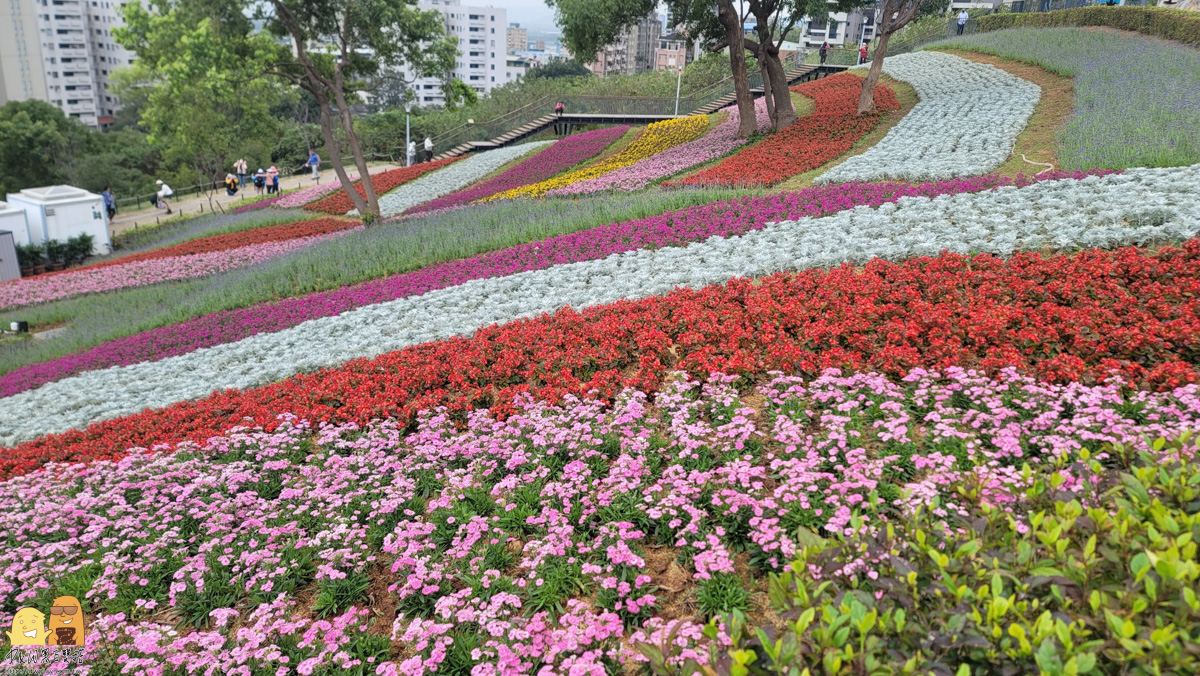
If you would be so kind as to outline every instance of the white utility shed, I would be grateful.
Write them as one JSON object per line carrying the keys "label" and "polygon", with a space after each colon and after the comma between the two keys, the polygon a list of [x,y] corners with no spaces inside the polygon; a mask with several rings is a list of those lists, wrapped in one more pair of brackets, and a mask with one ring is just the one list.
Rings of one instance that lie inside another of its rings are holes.
{"label": "white utility shed", "polygon": [[17,244],[40,243],[53,239],[63,242],[79,234],[90,234],[94,237],[93,255],[102,255],[111,252],[111,240],[109,234],[109,226],[101,196],[82,189],[63,185],[24,189],[18,193],[10,193],[7,198],[9,206],[21,209],[25,212],[27,226],[23,232],[12,228]]}

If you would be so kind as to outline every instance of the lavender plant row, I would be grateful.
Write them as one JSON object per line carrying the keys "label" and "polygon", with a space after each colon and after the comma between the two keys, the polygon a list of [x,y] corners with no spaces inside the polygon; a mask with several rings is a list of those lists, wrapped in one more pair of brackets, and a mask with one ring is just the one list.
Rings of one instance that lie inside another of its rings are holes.
{"label": "lavender plant row", "polygon": [[[1154,454],[1147,440],[1200,427],[1200,390],[1194,384],[1168,393],[1126,392],[1118,382],[1103,386],[1051,385],[1003,371],[997,379],[957,369],[915,372],[898,384],[881,375],[828,372],[812,382],[774,372],[754,391],[742,393],[721,373],[699,383],[679,373],[654,398],[627,389],[610,406],[569,398],[557,407],[525,399],[504,422],[475,412],[462,429],[442,411],[427,412],[407,437],[395,421],[317,429],[294,417],[273,433],[243,428],[196,446],[133,453],[119,462],[66,465],[1,483],[0,623],[8,625],[19,606],[45,607],[58,591],[69,588],[92,610],[83,661],[100,673],[342,673],[357,667],[385,676],[445,673],[458,641],[474,648],[472,675],[606,674],[602,662],[637,669],[637,645],[663,624],[667,611],[735,573],[734,554],[745,551],[754,585],[796,556],[802,532],[846,529],[854,516],[874,526],[931,505],[943,516],[984,501],[1023,522],[1025,491],[1036,476],[1021,467],[1065,467],[1063,491],[1094,478],[1084,457],[1105,458],[1108,443]],[[381,633],[407,649],[395,662],[371,635]],[[316,587],[318,618],[300,608],[299,590]],[[387,598],[395,602],[399,616],[370,617]],[[346,596],[333,609],[320,600],[341,590]],[[699,627],[691,624],[678,637],[699,639]],[[954,490],[966,482],[982,489],[970,494]],[[879,495],[886,509],[863,508]]]}
{"label": "lavender plant row", "polygon": [[[45,362],[30,364],[0,376],[0,397],[10,396],[80,372],[162,359],[252,336],[281,330],[311,319],[333,315],[367,305],[389,301],[479,279],[587,260],[636,249],[676,246],[714,236],[733,236],[763,227],[766,223],[794,218],[824,216],[857,206],[875,206],[907,196],[934,196],[964,192],[975,192],[1013,183],[993,176],[967,179],[919,184],[842,185],[817,187],[765,197],[751,197],[690,208],[645,219],[617,223],[504,249],[467,259],[434,265],[417,271],[306,296],[206,315],[108,342],[87,351]],[[1039,180],[1080,179],[1086,174],[1044,174]]]}
{"label": "lavender plant row", "polygon": [[932,255],[945,251],[1008,254],[1020,250],[1111,246],[1182,240],[1200,233],[1200,164],[1182,170],[1143,169],[1074,181],[1041,182],[1025,187],[929,198],[905,197],[877,208],[860,207],[826,217],[774,223],[736,238],[718,236],[684,246],[636,250],[599,259],[484,279],[304,322],[291,328],[150,363],[83,373],[7,398],[0,414],[0,443],[8,445],[153,408],[202,397],[218,389],[255,387],[309,371],[458,335],[471,335],[478,327],[551,313],[568,306],[577,309],[668,293],[677,287],[699,288],[739,277],[756,277],[782,271]]}
{"label": "lavender plant row", "polygon": [[1046,29],[1013,29],[966,36],[934,46],[962,48],[1031,63],[1072,78],[1075,111],[1061,133],[1059,155],[1063,168],[1093,167],[1186,166],[1200,161],[1200,50],[1141,35],[1085,28],[1054,28]]}
{"label": "lavender plant row", "polygon": [[401,186],[380,198],[379,203],[382,216],[393,216],[424,203],[463,189],[511,161],[553,143],[552,141],[544,141],[500,148],[480,153],[453,163],[441,169],[422,176]]}
{"label": "lavender plant row", "polygon": [[918,52],[886,58],[883,68],[888,75],[911,84],[921,100],[881,141],[861,155],[851,157],[818,178],[817,183],[829,183],[891,179],[922,180],[981,174],[994,170],[1006,160],[1040,98],[1041,87],[992,66],[937,52]]}
{"label": "lavender plant row", "polygon": [[349,230],[324,235],[258,244],[227,250],[182,256],[174,256],[109,266],[66,274],[28,279],[0,285],[0,308],[15,308],[74,296],[204,276],[256,264],[315,243],[346,234]]}
{"label": "lavender plant row", "polygon": [[500,192],[547,179],[595,156],[602,150],[623,136],[628,130],[628,125],[598,129],[566,137],[556,142],[552,146],[499,175],[470,188],[431,201],[408,210],[407,215],[453,207],[484,199]]}
{"label": "lavender plant row", "polygon": [[[596,178],[578,182],[550,191],[547,195],[556,196],[580,195],[611,190],[637,190],[645,187],[654,181],[665,178],[725,155],[746,142],[736,138],[739,124],[734,105],[723,109],[729,117],[720,125],[705,136],[669,149],[628,166]],[[759,99],[755,104],[757,125],[760,129],[770,126],[764,99]]]}

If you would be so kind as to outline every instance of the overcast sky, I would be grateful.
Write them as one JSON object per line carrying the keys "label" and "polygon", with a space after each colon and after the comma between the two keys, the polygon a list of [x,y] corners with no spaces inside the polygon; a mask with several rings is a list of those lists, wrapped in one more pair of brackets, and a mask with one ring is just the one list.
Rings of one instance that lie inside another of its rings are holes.
{"label": "overcast sky", "polygon": [[[543,30],[558,30],[554,24],[554,12],[545,4],[545,0],[461,0],[464,5],[479,4],[506,8],[509,23],[519,23],[528,28]],[[658,13],[665,16],[665,9],[660,5]]]}

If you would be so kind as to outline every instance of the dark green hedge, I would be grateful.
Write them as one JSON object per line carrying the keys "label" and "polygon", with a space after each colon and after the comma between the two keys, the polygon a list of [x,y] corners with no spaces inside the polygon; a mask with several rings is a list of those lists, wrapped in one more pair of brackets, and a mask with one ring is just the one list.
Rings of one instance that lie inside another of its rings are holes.
{"label": "dark green hedge", "polygon": [[1105,6],[1093,6],[1041,13],[1008,13],[983,16],[977,20],[977,31],[982,32],[1021,27],[1097,26],[1131,31],[1195,46],[1200,46],[1200,12],[1149,7]]}

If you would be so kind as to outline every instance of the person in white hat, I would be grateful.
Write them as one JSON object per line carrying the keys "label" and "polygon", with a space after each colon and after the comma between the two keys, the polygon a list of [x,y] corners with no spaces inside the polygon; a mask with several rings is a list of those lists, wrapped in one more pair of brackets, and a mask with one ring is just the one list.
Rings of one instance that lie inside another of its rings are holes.
{"label": "person in white hat", "polygon": [[160,188],[156,194],[158,202],[158,206],[165,209],[167,214],[171,214],[172,210],[166,198],[173,196],[173,190],[161,180],[157,180],[156,183]]}

